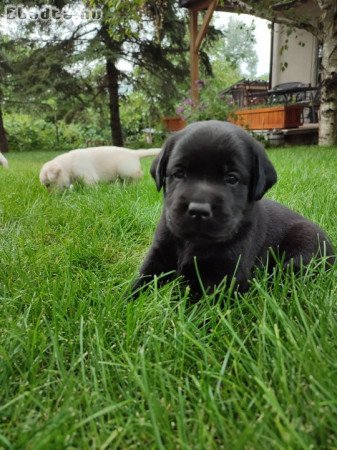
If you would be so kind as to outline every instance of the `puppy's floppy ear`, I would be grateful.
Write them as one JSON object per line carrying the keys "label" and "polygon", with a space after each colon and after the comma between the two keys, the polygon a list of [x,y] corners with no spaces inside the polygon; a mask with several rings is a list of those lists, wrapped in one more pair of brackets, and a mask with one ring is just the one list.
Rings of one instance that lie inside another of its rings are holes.
{"label": "puppy's floppy ear", "polygon": [[250,145],[252,152],[252,168],[251,173],[250,188],[249,192],[251,201],[260,200],[267,191],[275,184],[277,180],[277,176],[276,172],[263,147],[260,143],[252,139]]}
{"label": "puppy's floppy ear", "polygon": [[52,165],[54,166],[49,167],[47,172],[47,176],[50,182],[51,182],[55,181],[58,177],[61,170],[60,166],[56,165]]}
{"label": "puppy's floppy ear", "polygon": [[161,151],[157,157],[153,161],[150,170],[150,172],[156,183],[157,190],[160,191],[163,186],[165,192],[165,186],[166,170],[169,157],[179,136],[182,132],[177,132],[169,137],[166,141]]}
{"label": "puppy's floppy ear", "polygon": [[[157,167],[159,160],[159,153],[153,160],[151,164],[150,171],[150,173],[153,179],[156,181],[156,173]],[[158,189],[158,186],[157,187]]]}

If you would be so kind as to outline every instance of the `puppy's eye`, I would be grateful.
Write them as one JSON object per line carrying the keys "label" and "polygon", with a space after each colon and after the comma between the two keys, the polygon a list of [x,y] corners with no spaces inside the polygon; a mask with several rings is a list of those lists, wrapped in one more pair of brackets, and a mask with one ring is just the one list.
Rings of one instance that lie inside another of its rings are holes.
{"label": "puppy's eye", "polygon": [[178,169],[174,171],[172,175],[175,179],[181,179],[185,177],[186,175],[185,171],[182,169]]}
{"label": "puppy's eye", "polygon": [[234,185],[238,183],[238,178],[233,174],[226,174],[224,177],[224,182],[225,180],[226,184],[229,184]]}

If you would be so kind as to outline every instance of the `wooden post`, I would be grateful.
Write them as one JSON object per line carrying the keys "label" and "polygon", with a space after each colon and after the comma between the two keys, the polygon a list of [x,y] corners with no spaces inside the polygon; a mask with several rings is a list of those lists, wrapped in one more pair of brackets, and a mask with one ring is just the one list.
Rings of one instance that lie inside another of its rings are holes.
{"label": "wooden post", "polygon": [[196,41],[198,33],[198,10],[190,10],[190,59],[191,81],[191,96],[194,103],[197,104],[199,100],[199,91],[197,86],[197,82],[199,78],[199,53],[196,47]]}
{"label": "wooden post", "polygon": [[[217,6],[219,0],[205,0],[205,2],[197,8],[190,10],[190,56],[191,78],[191,92],[192,98],[195,104],[199,102],[199,90],[197,84],[198,79],[199,81],[199,51],[202,43],[206,34],[210,21]],[[207,6],[207,11],[200,29],[199,31],[198,27],[198,14],[201,9],[206,9]]]}

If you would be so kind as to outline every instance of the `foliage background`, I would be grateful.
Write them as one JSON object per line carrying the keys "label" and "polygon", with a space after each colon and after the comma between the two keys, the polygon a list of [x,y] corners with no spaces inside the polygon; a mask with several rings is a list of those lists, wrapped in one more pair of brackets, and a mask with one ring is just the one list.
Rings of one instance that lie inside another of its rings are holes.
{"label": "foliage background", "polygon": [[[11,150],[66,150],[97,142],[112,143],[113,131],[120,127],[125,145],[133,147],[150,146],[143,129],[153,130],[154,145],[160,145],[165,137],[162,118],[168,115],[175,115],[179,106],[189,99],[189,55],[188,18],[185,8],[177,8],[177,2],[170,0],[159,4],[152,2],[111,2],[103,7],[103,16],[100,20],[62,23],[51,20],[43,22],[12,21],[10,29],[3,24],[0,28],[0,58],[2,62],[0,73],[0,102],[3,121]],[[201,105],[184,113],[188,121],[209,118],[226,119],[228,107],[220,97],[220,92],[233,83],[244,76],[255,76],[254,62],[256,58],[253,30],[238,20],[230,20],[227,27],[221,30],[211,27],[201,51],[201,79],[203,84]],[[64,1],[60,3],[49,2],[50,6],[67,7],[70,12],[77,8],[81,11],[81,2]],[[115,72],[115,80],[111,79],[113,72],[107,72],[107,60]],[[245,65],[251,67],[245,75],[241,71]]]}

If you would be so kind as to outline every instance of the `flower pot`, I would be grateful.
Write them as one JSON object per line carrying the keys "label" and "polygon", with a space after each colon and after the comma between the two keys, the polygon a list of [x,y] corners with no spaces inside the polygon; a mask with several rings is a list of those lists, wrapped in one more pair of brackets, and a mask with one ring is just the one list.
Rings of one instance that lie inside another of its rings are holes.
{"label": "flower pot", "polygon": [[301,114],[304,107],[300,105],[281,105],[275,106],[261,108],[245,109],[236,111],[234,116],[229,120],[238,125],[254,130],[282,129],[287,128],[297,128],[302,124],[301,119]]}
{"label": "flower pot", "polygon": [[171,132],[178,131],[182,129],[186,126],[186,121],[179,116],[172,116],[168,117],[164,117],[163,120],[166,129]]}

